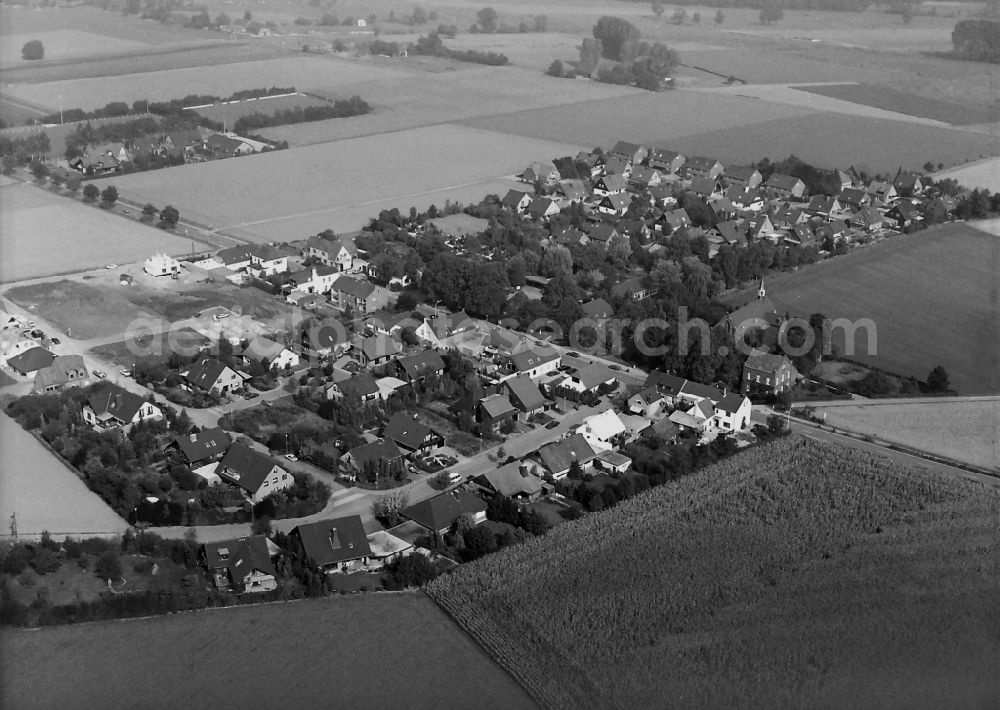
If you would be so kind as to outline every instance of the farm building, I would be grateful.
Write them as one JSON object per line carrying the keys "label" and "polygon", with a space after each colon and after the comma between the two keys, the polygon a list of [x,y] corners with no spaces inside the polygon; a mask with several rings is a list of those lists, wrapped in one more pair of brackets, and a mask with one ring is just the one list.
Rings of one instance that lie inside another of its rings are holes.
{"label": "farm building", "polygon": [[153,276],[167,276],[179,273],[180,269],[180,262],[164,253],[160,253],[149,257],[144,263],[143,267],[145,272]]}

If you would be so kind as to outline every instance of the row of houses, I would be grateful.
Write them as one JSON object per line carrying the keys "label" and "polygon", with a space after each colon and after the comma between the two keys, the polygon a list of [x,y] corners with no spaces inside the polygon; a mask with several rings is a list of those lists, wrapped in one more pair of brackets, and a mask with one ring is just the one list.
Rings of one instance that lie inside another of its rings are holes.
{"label": "row of houses", "polygon": [[69,160],[69,166],[85,175],[98,176],[120,172],[141,157],[149,158],[170,156],[189,162],[195,162],[254,154],[271,148],[270,144],[237,135],[231,132],[215,132],[200,128],[140,137],[123,142],[112,142],[85,147],[80,154]]}

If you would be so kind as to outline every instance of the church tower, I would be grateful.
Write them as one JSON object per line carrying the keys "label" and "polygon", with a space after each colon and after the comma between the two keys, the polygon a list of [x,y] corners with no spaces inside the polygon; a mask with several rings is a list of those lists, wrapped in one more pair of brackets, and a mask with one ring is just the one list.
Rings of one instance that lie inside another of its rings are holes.
{"label": "church tower", "polygon": [[761,280],[757,296],[759,300],[763,300],[766,296],[766,293],[764,283],[764,277],[762,277]]}

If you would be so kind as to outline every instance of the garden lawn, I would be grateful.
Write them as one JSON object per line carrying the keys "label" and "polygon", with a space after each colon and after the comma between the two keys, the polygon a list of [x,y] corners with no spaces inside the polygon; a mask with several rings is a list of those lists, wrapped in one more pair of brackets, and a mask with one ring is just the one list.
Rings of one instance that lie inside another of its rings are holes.
{"label": "garden lawn", "polygon": [[951,459],[1000,472],[1000,399],[952,401],[946,397],[935,403],[876,403],[815,408],[815,415],[825,417],[825,423],[856,433],[873,436],[880,439]]}
{"label": "garden lawn", "polygon": [[[525,710],[536,707],[529,697],[420,592],[343,596],[296,602],[218,609],[135,620],[102,622],[34,631],[5,631],[0,646],[5,662],[1,703],[4,707],[69,708],[148,708],[211,707],[223,710],[259,706],[297,708],[329,706],[346,707],[402,707],[420,709],[475,707],[485,710]],[[234,671],[220,673],[221,657]]]}

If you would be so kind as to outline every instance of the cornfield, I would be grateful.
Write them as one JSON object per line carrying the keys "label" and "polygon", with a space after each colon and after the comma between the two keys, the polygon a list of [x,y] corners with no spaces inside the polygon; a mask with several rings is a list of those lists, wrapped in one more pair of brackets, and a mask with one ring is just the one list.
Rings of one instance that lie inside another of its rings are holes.
{"label": "cornfield", "polygon": [[1000,498],[995,489],[914,470],[866,453],[791,437],[754,449],[691,476],[482,559],[432,583],[427,592],[546,708],[753,707],[960,706],[1000,696],[1000,650],[995,642],[1000,630],[996,560],[1000,554]]}

